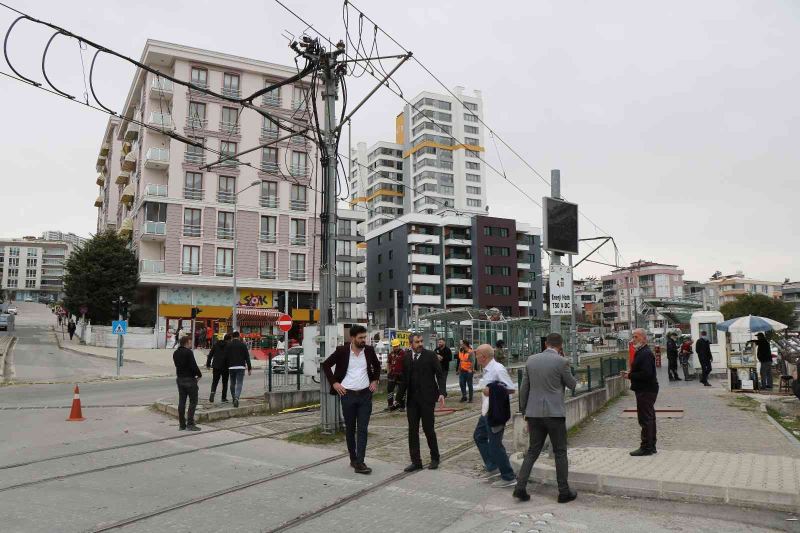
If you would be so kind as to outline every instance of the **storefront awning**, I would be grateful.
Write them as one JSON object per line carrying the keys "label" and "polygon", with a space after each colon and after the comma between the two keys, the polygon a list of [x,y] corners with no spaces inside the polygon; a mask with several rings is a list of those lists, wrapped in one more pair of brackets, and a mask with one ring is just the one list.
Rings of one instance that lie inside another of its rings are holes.
{"label": "storefront awning", "polygon": [[281,311],[274,309],[257,308],[247,307],[236,307],[237,320],[241,323],[264,324],[273,323],[277,321],[283,313]]}

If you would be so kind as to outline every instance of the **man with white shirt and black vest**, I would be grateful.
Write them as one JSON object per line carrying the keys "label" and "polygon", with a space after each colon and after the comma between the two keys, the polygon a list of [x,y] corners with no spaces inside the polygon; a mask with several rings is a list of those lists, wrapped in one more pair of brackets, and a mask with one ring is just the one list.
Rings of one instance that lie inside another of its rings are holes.
{"label": "man with white shirt and black vest", "polygon": [[380,378],[381,366],[373,347],[366,345],[367,331],[364,326],[355,325],[350,328],[350,343],[338,347],[322,364],[322,368],[331,387],[330,394],[339,395],[346,428],[346,439],[351,465],[358,474],[370,474],[372,470],[365,465],[365,454],[368,436],[368,426],[372,410],[372,395],[377,388]]}

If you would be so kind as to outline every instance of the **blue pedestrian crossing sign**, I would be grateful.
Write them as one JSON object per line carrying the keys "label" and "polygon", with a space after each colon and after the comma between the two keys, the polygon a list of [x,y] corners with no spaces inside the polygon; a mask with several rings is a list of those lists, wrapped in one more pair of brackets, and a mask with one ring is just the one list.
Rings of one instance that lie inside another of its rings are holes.
{"label": "blue pedestrian crossing sign", "polygon": [[112,334],[117,335],[125,335],[127,332],[127,321],[124,320],[112,321]]}

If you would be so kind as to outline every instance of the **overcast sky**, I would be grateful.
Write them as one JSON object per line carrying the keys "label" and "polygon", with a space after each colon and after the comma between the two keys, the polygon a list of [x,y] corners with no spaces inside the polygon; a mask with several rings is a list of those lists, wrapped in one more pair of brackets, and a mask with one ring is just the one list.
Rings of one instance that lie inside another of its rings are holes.
{"label": "overcast sky", "polygon": [[[800,124],[798,101],[800,93],[800,4],[793,1],[676,1],[665,3],[630,1],[582,2],[560,0],[488,4],[476,1],[394,2],[359,0],[358,5],[409,49],[450,87],[458,85],[483,91],[486,122],[547,179],[552,168],[562,169],[562,193],[603,230],[581,218],[581,237],[613,234],[625,261],[648,259],[680,265],[687,279],[706,279],[716,270],[772,280],[799,279],[797,216]],[[96,229],[94,166],[107,116],[0,76],[2,123],[0,130],[2,236],[22,236],[53,228],[87,235]],[[281,34],[286,30],[298,35],[304,26],[271,1],[87,1],[10,1],[13,6],[138,59],[148,37],[291,65],[294,57]],[[404,103],[383,89],[353,117],[353,142],[394,139],[394,118]],[[73,94],[84,94],[79,49],[75,42],[58,36],[47,59],[54,84]],[[488,170],[490,212],[541,226],[541,210]],[[10,53],[19,71],[41,80],[40,53],[51,33],[21,22],[11,40]],[[98,60],[96,86],[105,104],[120,110],[133,75],[133,67],[105,56]],[[345,36],[340,1],[284,0],[334,41]],[[536,199],[549,193],[548,187],[502,145],[499,156],[510,178]],[[442,89],[421,68],[408,62],[395,77],[409,99],[420,91]],[[371,89],[370,77],[349,80],[350,103]],[[584,263],[575,276],[604,274],[608,268]],[[497,167],[498,153],[487,136],[486,158]],[[386,38],[377,41],[382,55],[399,51]],[[3,32],[15,15],[0,7]],[[610,247],[597,259],[614,262]]]}

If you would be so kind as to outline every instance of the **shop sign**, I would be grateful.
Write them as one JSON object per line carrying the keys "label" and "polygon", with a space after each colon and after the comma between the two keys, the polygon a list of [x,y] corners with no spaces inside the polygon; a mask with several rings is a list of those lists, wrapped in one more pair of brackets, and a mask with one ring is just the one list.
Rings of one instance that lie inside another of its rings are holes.
{"label": "shop sign", "polygon": [[273,309],[273,298],[271,290],[249,290],[240,290],[240,296],[239,305],[243,307],[260,308]]}

